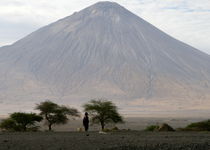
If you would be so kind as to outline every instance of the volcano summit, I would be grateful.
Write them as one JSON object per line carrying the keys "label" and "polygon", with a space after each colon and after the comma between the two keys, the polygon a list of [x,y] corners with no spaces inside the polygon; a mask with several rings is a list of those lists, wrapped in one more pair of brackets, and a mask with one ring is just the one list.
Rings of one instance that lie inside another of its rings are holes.
{"label": "volcano summit", "polygon": [[123,111],[131,112],[146,111],[191,111],[204,111],[210,108],[210,56],[192,47],[173,38],[116,3],[110,2],[99,2],[83,10],[44,27],[34,32],[22,39],[11,45],[0,48],[0,101],[1,113],[11,110],[29,110],[34,104],[46,99],[50,99],[59,102],[78,106],[92,98],[105,98],[110,99],[118,103]]}

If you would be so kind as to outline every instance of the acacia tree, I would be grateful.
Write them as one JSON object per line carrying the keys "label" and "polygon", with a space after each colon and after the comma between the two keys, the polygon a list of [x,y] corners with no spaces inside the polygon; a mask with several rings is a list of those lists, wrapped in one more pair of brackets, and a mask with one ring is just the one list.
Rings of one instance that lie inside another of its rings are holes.
{"label": "acacia tree", "polygon": [[36,121],[37,122],[40,122],[43,118],[41,116],[37,115],[34,113],[28,113],[18,112],[14,112],[16,113],[12,113],[9,118],[3,120],[0,125],[0,128],[13,131],[26,131],[32,128],[37,128],[37,126],[35,126]]}
{"label": "acacia tree", "polygon": [[66,106],[61,106],[57,104],[50,101],[45,101],[38,104],[37,103],[36,109],[39,110],[40,110],[40,115],[42,115],[45,119],[48,126],[49,131],[53,130],[52,129],[52,125],[57,124],[66,124],[69,119],[68,117],[70,116],[73,117],[80,117],[80,114],[77,109],[73,108],[70,108]]}
{"label": "acacia tree", "polygon": [[122,116],[118,113],[118,109],[115,105],[115,104],[110,101],[105,100],[101,99],[97,100],[92,100],[88,103],[84,105],[83,106],[85,111],[89,113],[92,118],[92,122],[98,124],[98,122],[101,126],[102,130],[104,130],[105,125],[109,123],[122,123],[124,122]]}

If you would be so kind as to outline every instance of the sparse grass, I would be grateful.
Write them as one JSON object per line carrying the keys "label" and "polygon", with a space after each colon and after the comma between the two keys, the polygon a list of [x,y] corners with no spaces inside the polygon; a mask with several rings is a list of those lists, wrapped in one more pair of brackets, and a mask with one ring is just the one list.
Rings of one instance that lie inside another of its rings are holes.
{"label": "sparse grass", "polygon": [[89,136],[86,136],[86,133],[82,132],[21,132],[17,133],[13,132],[6,133],[0,132],[0,150],[42,150],[46,149],[55,150],[113,150],[210,150],[210,134],[207,132],[153,132],[131,131],[120,131],[118,132],[111,132],[107,134],[100,134],[97,132],[89,132]]}

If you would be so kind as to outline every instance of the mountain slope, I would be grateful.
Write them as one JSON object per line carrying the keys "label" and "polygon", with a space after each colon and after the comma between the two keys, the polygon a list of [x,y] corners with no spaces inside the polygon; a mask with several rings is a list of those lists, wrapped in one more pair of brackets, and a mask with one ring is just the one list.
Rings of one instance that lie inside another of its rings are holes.
{"label": "mountain slope", "polygon": [[0,49],[0,86],[2,105],[8,103],[16,104],[17,101],[30,104],[48,98],[67,103],[79,104],[92,98],[96,98],[105,97],[114,100],[119,103],[127,110],[141,110],[143,105],[146,111],[168,109],[168,110],[189,109],[206,109],[209,103],[210,93],[210,56],[169,36],[116,3],[106,2],[100,2],[70,16],[44,27],[11,45]]}

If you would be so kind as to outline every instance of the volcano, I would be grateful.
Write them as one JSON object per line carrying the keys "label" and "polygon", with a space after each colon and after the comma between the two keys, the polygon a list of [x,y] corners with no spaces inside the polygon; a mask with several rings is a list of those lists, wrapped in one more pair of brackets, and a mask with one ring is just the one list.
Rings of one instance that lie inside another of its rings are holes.
{"label": "volcano", "polygon": [[37,30],[24,38],[11,45],[0,48],[0,113],[9,112],[12,110],[30,110],[34,104],[47,99],[66,104],[74,105],[79,107],[83,103],[88,101],[93,98],[106,98],[115,102],[127,113],[136,113],[153,111],[157,112],[166,111],[204,111],[210,108],[210,56],[168,35],[118,4],[113,2],[99,2],[89,7]]}

